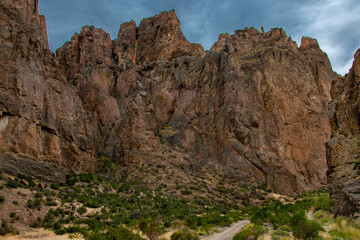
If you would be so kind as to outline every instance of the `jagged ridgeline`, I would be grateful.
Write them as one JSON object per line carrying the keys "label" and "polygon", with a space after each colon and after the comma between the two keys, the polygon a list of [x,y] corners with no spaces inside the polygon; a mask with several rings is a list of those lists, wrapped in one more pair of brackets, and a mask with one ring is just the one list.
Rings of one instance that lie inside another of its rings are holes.
{"label": "jagged ridgeline", "polygon": [[[105,156],[118,163],[121,170],[121,177],[125,177],[149,154],[154,159],[183,162],[189,169],[189,173],[202,175],[208,171],[214,171],[222,176],[251,186],[264,185],[288,194],[299,194],[306,190],[316,189],[326,184],[326,165],[325,143],[330,138],[330,126],[327,113],[327,104],[330,99],[330,84],[336,76],[332,70],[327,55],[321,51],[316,40],[307,37],[303,38],[300,48],[282,29],[275,28],[264,34],[253,28],[235,31],[234,35],[222,34],[209,51],[204,51],[201,45],[189,43],[181,32],[180,23],[173,10],[142,20],[138,27],[133,21],[121,25],[118,38],[113,41],[105,31],[87,25],[54,53],[49,50],[44,17],[39,15],[36,1],[14,1],[6,0],[1,2],[1,89],[0,93],[1,127],[1,145],[0,162],[2,170],[15,174],[19,172],[50,181],[64,181],[64,174],[70,170],[77,173],[97,172],[97,155]],[[174,159],[164,148],[177,152]]]}

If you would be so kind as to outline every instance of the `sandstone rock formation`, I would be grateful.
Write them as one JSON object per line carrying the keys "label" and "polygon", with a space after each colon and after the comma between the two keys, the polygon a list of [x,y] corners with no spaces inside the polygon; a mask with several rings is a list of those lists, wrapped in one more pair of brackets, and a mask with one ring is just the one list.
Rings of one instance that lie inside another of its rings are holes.
{"label": "sandstone rock formation", "polygon": [[341,77],[334,82],[331,90],[331,94],[334,100],[329,105],[329,112],[332,131],[332,135],[331,139],[327,144],[327,153],[329,169],[328,176],[330,187],[330,195],[333,205],[335,214],[346,215],[353,215],[360,212],[360,120],[360,104],[359,100],[360,96],[360,90],[359,86],[360,80],[360,48],[355,54],[355,59],[352,67],[349,72],[345,77]]}
{"label": "sandstone rock formation", "polygon": [[[211,49],[205,52],[199,44],[188,43],[181,30],[175,12],[171,10],[143,20],[138,27],[133,21],[121,25],[117,40],[111,40],[109,34],[92,26],[86,26],[68,42],[57,50],[56,57],[46,48],[43,24],[35,21],[34,25],[39,31],[1,31],[1,48],[8,48],[1,57],[1,82],[0,101],[2,109],[1,128],[1,167],[9,171],[33,172],[18,165],[28,160],[44,166],[56,165],[57,169],[72,170],[78,172],[93,171],[96,167],[96,154],[106,155],[126,167],[138,163],[137,152],[156,152],[161,144],[167,144],[184,156],[194,173],[207,171],[212,169],[222,176],[251,185],[265,185],[290,194],[298,194],[305,190],[315,189],[326,184],[326,171],[325,142],[329,140],[330,128],[327,112],[327,103],[330,99],[330,84],[335,77],[326,54],[322,52],[316,40],[307,37],[303,38],[300,48],[282,29],[275,28],[265,34],[251,27],[236,31],[234,35],[222,34]],[[3,9],[13,9],[11,13],[1,11],[2,22],[6,26],[27,29],[32,28],[20,20],[26,17],[15,2],[7,1],[0,4]],[[35,10],[30,17],[43,20]],[[24,40],[16,40],[18,35],[23,36]],[[21,50],[31,48],[32,52]]]}

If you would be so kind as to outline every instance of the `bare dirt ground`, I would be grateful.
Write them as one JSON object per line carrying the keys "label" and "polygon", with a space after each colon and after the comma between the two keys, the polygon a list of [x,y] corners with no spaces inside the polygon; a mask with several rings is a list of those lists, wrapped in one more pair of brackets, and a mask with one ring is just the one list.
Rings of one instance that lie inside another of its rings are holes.
{"label": "bare dirt ground", "polygon": [[[42,228],[35,229],[27,226],[22,225],[14,225],[19,232],[19,235],[12,235],[0,236],[0,240],[26,240],[30,239],[37,240],[66,240],[70,239],[68,234],[62,235],[57,235],[53,232]],[[73,240],[81,240],[84,238],[80,237],[75,237],[77,238],[70,238]]]}
{"label": "bare dirt ground", "polygon": [[237,233],[245,226],[248,224],[250,224],[250,221],[248,220],[244,220],[237,222],[220,232],[212,235],[201,238],[203,240],[232,240],[233,236]]}
{"label": "bare dirt ground", "polygon": [[[61,240],[70,239],[68,235],[64,235],[60,236],[56,235],[53,231],[46,230],[42,228],[32,228],[28,225],[35,221],[39,218],[43,219],[45,215],[51,207],[42,204],[41,208],[31,209],[27,206],[27,200],[34,200],[34,196],[37,191],[24,188],[20,187],[16,188],[10,188],[6,187],[6,180],[12,177],[4,174],[4,178],[0,180],[0,186],[3,186],[0,190],[0,195],[6,199],[0,205],[0,216],[1,222],[4,221],[13,227],[15,231],[19,233],[18,235],[9,234],[4,236],[0,236],[0,240],[21,240],[28,239],[51,240]],[[10,214],[15,214],[15,217],[11,218]],[[72,238],[77,240],[82,238]]]}

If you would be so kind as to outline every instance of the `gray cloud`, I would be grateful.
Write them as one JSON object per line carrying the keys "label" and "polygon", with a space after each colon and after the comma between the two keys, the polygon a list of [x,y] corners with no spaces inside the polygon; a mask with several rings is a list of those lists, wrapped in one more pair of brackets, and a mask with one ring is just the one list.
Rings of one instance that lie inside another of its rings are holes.
{"label": "gray cloud", "polygon": [[318,39],[321,47],[329,55],[334,69],[341,74],[346,73],[351,65],[355,50],[359,47],[360,33],[358,26],[360,22],[360,3],[356,0],[305,0],[301,1],[293,0],[227,0],[220,1],[214,0],[155,0],[151,1],[145,0],[108,0],[104,1],[88,0],[40,0],[40,12],[47,17],[49,39],[51,49],[54,50],[59,47],[75,33],[80,31],[81,27],[88,24],[101,28],[110,33],[112,38],[116,38],[120,23],[133,19],[139,24],[142,18],[152,16],[164,10],[175,9],[181,24],[182,30],[189,41],[201,43],[208,50],[217,39],[220,33],[228,32],[232,34],[234,30],[253,26],[259,28],[263,25],[266,31],[273,27],[281,27],[299,43],[301,36],[310,36]]}

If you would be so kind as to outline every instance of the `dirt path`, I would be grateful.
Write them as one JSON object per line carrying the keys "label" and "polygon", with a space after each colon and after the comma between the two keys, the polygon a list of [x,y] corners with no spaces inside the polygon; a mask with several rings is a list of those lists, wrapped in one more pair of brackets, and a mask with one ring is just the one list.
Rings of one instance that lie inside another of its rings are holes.
{"label": "dirt path", "polygon": [[243,220],[236,223],[235,223],[229,227],[224,229],[222,232],[214,234],[210,236],[207,236],[200,239],[202,240],[232,240],[233,236],[237,233],[245,226],[248,224],[250,224],[250,221],[248,220]]}

